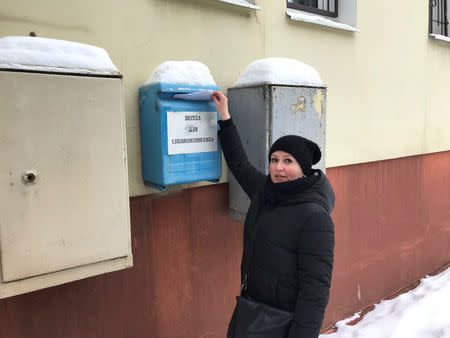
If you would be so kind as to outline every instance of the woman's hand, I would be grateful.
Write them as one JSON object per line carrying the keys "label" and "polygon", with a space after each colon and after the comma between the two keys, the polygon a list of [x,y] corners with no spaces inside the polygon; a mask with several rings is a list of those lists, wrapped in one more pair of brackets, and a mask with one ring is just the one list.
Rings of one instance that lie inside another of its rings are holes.
{"label": "woman's hand", "polygon": [[219,91],[214,91],[212,95],[211,96],[211,100],[215,103],[216,107],[216,109],[218,112],[220,116],[222,121],[230,119],[230,115],[228,109],[228,100],[226,96],[222,93]]}

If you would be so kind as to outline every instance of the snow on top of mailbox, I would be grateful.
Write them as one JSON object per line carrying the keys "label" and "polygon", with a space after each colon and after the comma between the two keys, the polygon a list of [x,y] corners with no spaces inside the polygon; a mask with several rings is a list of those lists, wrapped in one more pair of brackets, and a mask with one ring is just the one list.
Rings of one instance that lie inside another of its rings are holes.
{"label": "snow on top of mailbox", "polygon": [[149,79],[146,81],[145,85],[157,83],[169,83],[190,85],[209,86],[216,86],[213,78],[207,66],[200,62],[196,61],[166,61],[158,66],[153,72]]}
{"label": "snow on top of mailbox", "polygon": [[118,75],[120,73],[111,60],[107,52],[103,49],[98,47],[80,43],[54,39],[37,37],[16,36],[0,37],[0,68],[32,70],[40,71],[91,74]]}
{"label": "snow on top of mailbox", "polygon": [[312,67],[300,61],[294,59],[274,57],[269,57],[271,58],[259,59],[249,64],[233,87],[245,87],[266,84],[297,85],[317,87],[323,87],[324,85],[317,71]]}

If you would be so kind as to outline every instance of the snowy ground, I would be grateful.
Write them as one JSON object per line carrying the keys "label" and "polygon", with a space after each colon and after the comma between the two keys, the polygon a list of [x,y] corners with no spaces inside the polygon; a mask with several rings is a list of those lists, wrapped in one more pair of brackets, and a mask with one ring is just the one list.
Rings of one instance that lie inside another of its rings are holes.
{"label": "snowy ground", "polygon": [[344,320],[337,323],[338,331],[335,333],[324,335],[320,335],[320,338],[450,338],[450,267],[438,275],[422,279],[420,285],[416,288],[391,300],[383,301],[375,306],[374,310],[366,314],[362,320],[353,326],[346,325],[346,323],[360,316],[357,314],[350,318]]}

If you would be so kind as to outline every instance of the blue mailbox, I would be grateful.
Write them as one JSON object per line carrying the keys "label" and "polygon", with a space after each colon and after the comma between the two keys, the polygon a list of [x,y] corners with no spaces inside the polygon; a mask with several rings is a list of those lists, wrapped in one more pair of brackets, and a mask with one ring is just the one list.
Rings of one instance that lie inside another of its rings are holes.
{"label": "blue mailbox", "polygon": [[142,167],[143,177],[145,185],[161,190],[165,190],[167,186],[172,185],[206,180],[218,182],[221,175],[221,152],[217,134],[217,125],[218,115],[215,108],[215,104],[207,98],[198,100],[179,99],[175,97],[190,96],[207,91],[220,90],[215,86],[184,85],[165,83],[154,83],[139,88],[140,126],[141,133]]}

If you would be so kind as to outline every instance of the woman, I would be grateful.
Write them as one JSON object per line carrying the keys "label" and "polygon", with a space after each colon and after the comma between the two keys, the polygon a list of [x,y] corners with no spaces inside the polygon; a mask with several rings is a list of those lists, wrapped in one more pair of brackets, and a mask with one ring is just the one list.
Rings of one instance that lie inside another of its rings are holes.
{"label": "woman", "polygon": [[[282,137],[271,146],[269,153],[269,175],[265,175],[254,168],[248,161],[237,132],[229,115],[227,97],[217,90],[211,97],[221,118],[219,136],[224,156],[229,168],[251,201],[244,224],[244,247],[241,267],[242,293],[258,302],[293,313],[293,319],[288,330],[287,338],[318,338],[329,296],[334,253],[334,225],[329,215],[334,205],[334,194],[330,184],[323,172],[310,167],[320,160],[321,152],[317,144],[300,136],[290,135]],[[228,330],[228,337],[234,337],[237,314],[235,309]]]}

